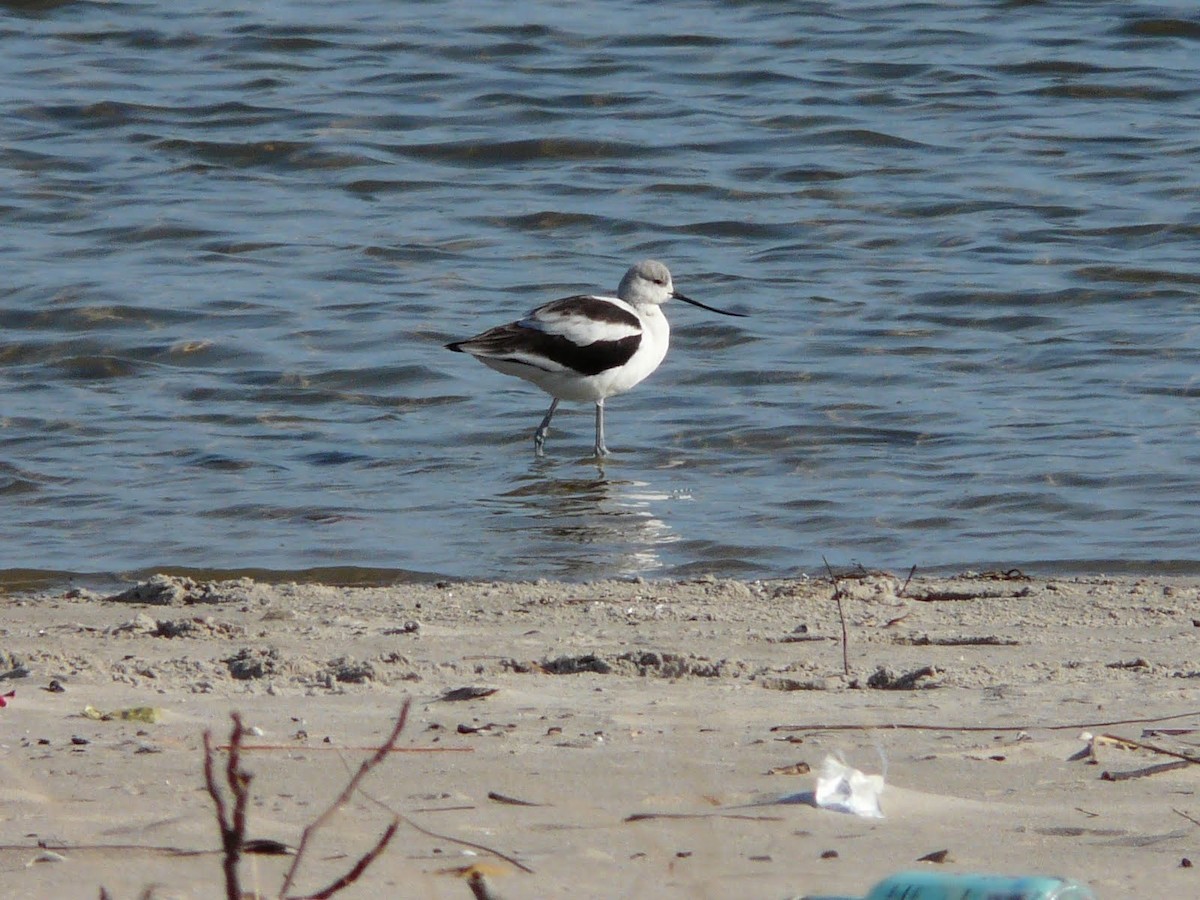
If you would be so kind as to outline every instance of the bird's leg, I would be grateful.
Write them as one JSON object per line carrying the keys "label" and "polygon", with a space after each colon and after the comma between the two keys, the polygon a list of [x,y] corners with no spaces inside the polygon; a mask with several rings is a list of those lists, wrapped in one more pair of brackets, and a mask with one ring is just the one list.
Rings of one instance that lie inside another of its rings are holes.
{"label": "bird's leg", "polygon": [[608,455],[609,450],[605,447],[603,418],[604,408],[604,404],[603,399],[596,401],[595,426],[595,443],[594,452],[596,457],[602,457]]}
{"label": "bird's leg", "polygon": [[546,414],[535,432],[534,442],[535,450],[535,456],[539,457],[543,456],[543,449],[547,432],[553,415],[559,403],[559,398],[554,398]]}

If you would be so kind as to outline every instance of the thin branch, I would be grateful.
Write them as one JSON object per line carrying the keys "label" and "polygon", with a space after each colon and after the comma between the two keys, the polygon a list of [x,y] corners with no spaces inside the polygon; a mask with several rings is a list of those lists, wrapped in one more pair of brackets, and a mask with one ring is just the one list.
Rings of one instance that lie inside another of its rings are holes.
{"label": "thin branch", "polygon": [[203,735],[204,753],[204,774],[206,787],[215,805],[219,827],[223,836],[229,826],[229,822],[225,800],[216,783],[214,769],[214,757],[211,730],[206,730]]}
{"label": "thin branch", "polygon": [[289,897],[288,900],[326,900],[349,885],[353,884],[386,848],[394,836],[399,826],[399,819],[394,819],[374,846],[358,860],[350,870],[325,888],[314,893],[297,897]]}
{"label": "thin branch", "polygon": [[[305,753],[318,752],[366,752],[377,753],[379,748],[374,746],[350,746],[291,744],[242,744],[240,748],[243,753],[254,751],[280,751],[293,752],[301,748]],[[426,747],[393,747],[387,752],[400,754],[407,753],[475,753],[475,747]],[[215,748],[220,751],[229,751],[229,745],[220,745]]]}
{"label": "thin branch", "polygon": [[[237,712],[231,714],[234,725],[231,735],[231,748],[228,754],[226,773],[227,780],[234,797],[232,834],[225,846],[225,865],[227,873],[232,869],[235,880],[235,888],[240,881],[237,868],[239,864],[246,833],[246,813],[249,800],[249,787],[253,776],[241,767],[240,746],[245,733],[240,716]],[[240,898],[240,891],[235,895]]]}
{"label": "thin branch", "polygon": [[1098,722],[1059,724],[1036,724],[993,726],[971,726],[906,723],[778,725],[771,728],[770,732],[816,731],[852,731],[882,729],[966,732],[1016,732],[1036,730],[1083,730],[1135,724],[1151,724],[1179,719],[1200,717],[1200,710],[1160,717],[1139,718]]}
{"label": "thin branch", "polygon": [[434,832],[419,825],[409,818],[400,814],[397,814],[404,822],[415,830],[427,836],[488,853],[507,862],[520,870],[529,874],[534,874],[534,870],[513,857],[488,846]]}
{"label": "thin branch", "polygon": [[827,558],[823,555],[822,560],[825,566],[830,579],[831,584],[837,589],[837,579],[835,574],[833,571],[831,566],[828,562]]}
{"label": "thin branch", "polygon": [[229,752],[225,775],[228,788],[233,796],[233,810],[230,814],[229,804],[218,785],[215,770],[211,731],[206,730],[204,734],[204,773],[206,788],[214,803],[221,835],[223,863],[227,900],[241,900],[239,866],[246,825],[246,812],[252,775],[241,768],[240,745],[245,731],[239,714],[234,712],[230,715],[234,724],[230,735]]}
{"label": "thin branch", "polygon": [[529,874],[534,874],[534,870],[512,857],[489,846],[446,835],[430,830],[419,825],[407,816],[396,811],[386,803],[365,791],[360,791],[361,796],[390,813],[418,832],[432,838],[463,846],[490,854],[507,862],[517,868]]}
{"label": "thin branch", "polygon": [[842,640],[842,650],[844,674],[850,676],[850,667],[848,655],[848,631],[842,603],[843,592],[837,582],[836,576],[827,560],[823,555],[823,559],[834,589],[833,598],[836,602],[840,621]]}
{"label": "thin branch", "polygon": [[775,821],[784,821],[783,817],[775,816],[761,816],[742,814],[735,814],[716,812],[703,813],[637,813],[626,816],[622,821],[628,823],[652,820],[679,820],[698,819],[721,818],[750,821],[768,822]]}
{"label": "thin branch", "polygon": [[1195,756],[1144,743],[1126,738],[1122,738],[1104,733],[1101,737],[1110,740],[1116,741],[1127,746],[1171,757],[1192,764],[1200,764],[1200,758]]}
{"label": "thin branch", "polygon": [[1189,763],[1184,760],[1173,760],[1173,761],[1150,766],[1134,770],[1116,772],[1104,771],[1099,778],[1104,781],[1114,782],[1146,777],[1187,767]]}
{"label": "thin branch", "polygon": [[490,888],[484,875],[481,871],[476,870],[471,872],[468,878],[468,885],[475,900],[501,900]]}
{"label": "thin branch", "polygon": [[[212,855],[222,852],[218,850],[196,850],[170,846],[137,844],[110,844],[47,842],[39,841],[37,846],[42,849],[66,852],[77,851],[100,851],[104,852],[125,851],[134,851],[139,853],[160,854],[170,857],[194,857]],[[28,843],[19,844],[0,844],[0,852],[28,850]]]}
{"label": "thin branch", "polygon": [[1200,826],[1200,821],[1184,812],[1178,809],[1172,808],[1172,811],[1178,815],[1186,819],[1190,822],[1195,825]]}
{"label": "thin branch", "polygon": [[841,628],[843,665],[845,675],[850,675],[850,667],[848,655],[848,634],[845,616],[843,610],[842,597],[840,591],[834,594],[835,596]]}
{"label": "thin branch", "polygon": [[368,773],[386,758],[393,749],[406,724],[412,701],[408,698],[402,707],[393,729],[382,745],[369,757],[360,764],[339,795],[335,798],[318,818],[305,827],[293,861],[286,874],[279,892],[280,896],[287,896],[297,874],[307,848],[314,835],[348,802]]}
{"label": "thin branch", "polygon": [[510,805],[529,807],[540,807],[546,805],[539,803],[525,800],[507,795],[494,791],[488,791],[487,798],[495,802]]}

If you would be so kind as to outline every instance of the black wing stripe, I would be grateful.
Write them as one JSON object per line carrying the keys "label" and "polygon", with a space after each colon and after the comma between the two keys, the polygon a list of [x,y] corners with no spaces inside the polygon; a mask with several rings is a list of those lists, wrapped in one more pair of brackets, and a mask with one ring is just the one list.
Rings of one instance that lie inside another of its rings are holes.
{"label": "black wing stripe", "polygon": [[615,340],[595,342],[581,346],[562,336],[512,325],[498,327],[471,339],[446,345],[450,350],[472,354],[482,358],[501,360],[551,371],[556,369],[537,365],[539,359],[544,359],[584,376],[592,376],[623,365],[630,360],[640,346],[641,333]]}
{"label": "black wing stripe", "polygon": [[532,359],[541,356],[585,376],[592,376],[622,366],[632,358],[641,343],[641,334],[635,334],[618,340],[598,341],[581,347],[564,337],[530,330],[525,336],[522,348],[524,359],[515,360],[535,364]]}

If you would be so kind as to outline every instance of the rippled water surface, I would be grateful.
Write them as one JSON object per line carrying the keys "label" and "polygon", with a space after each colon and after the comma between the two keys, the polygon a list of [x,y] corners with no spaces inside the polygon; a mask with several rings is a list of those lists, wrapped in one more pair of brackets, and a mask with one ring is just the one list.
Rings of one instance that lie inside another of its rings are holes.
{"label": "rippled water surface", "polygon": [[[121,572],[152,568],[376,571],[373,576],[789,575],[821,564],[1200,568],[1200,352],[1200,13],[1194,3],[395,2],[9,2],[0,3],[0,493],[0,571]],[[531,437],[548,399],[441,346],[577,289],[612,291],[628,264],[648,256],[668,262],[683,293],[753,315],[731,320],[672,303],[673,345],[664,367],[632,393],[608,401],[607,436],[614,455],[601,472],[590,460],[592,410],[564,404],[542,461],[533,460]]]}

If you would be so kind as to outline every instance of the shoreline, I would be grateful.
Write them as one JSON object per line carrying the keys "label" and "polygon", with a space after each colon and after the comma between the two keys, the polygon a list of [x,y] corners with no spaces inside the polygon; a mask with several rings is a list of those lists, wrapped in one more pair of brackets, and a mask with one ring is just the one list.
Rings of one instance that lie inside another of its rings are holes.
{"label": "shoreline", "polygon": [[[1081,736],[1087,730],[1186,755],[1200,732],[1200,576],[944,577],[917,573],[906,587],[903,574],[829,579],[541,582],[427,582],[365,587],[163,577],[126,596],[83,588],[4,593],[0,692],[17,691],[0,713],[0,883],[21,898],[135,896],[208,898],[221,891],[218,833],[201,772],[203,732],[224,744],[233,710],[256,732],[243,764],[254,774],[249,835],[293,844],[370,748],[380,745],[406,699],[414,701],[400,746],[368,779],[367,793],[340,812],[307,864],[300,889],[314,890],[372,844],[392,807],[413,822],[342,898],[393,893],[468,899],[471,890],[451,870],[486,861],[492,888],[511,900],[546,896],[635,897],[862,895],[877,880],[944,848],[946,870],[1065,874],[1091,884],[1098,896],[1189,896],[1200,878],[1180,861],[1200,857],[1200,768],[1190,766],[1124,778],[1170,759],[1166,754]],[[885,779],[882,820],[863,819],[804,803],[815,773],[829,754]],[[243,866],[269,894],[289,859],[249,856]],[[158,721],[89,719],[84,707],[105,711],[152,706]],[[533,869],[531,873],[456,840],[490,847]],[[39,840],[63,859],[37,862]],[[462,687],[494,692],[449,700]]]}
{"label": "shoreline", "polygon": [[[530,583],[525,577],[451,574],[383,566],[349,564],[317,566],[294,569],[244,565],[175,565],[137,566],[108,570],[75,570],[15,566],[0,569],[0,593],[47,592],[76,588],[119,591],[122,587],[160,575],[214,582],[248,579],[267,585],[308,584],[336,587],[398,587],[414,584]],[[888,574],[903,578],[911,571],[923,577],[941,579],[971,578],[983,574],[1015,571],[1038,580],[1081,578],[1200,578],[1200,559],[1106,560],[1069,559],[923,566],[919,564],[890,568],[867,568],[856,562],[831,563],[835,576],[851,578],[863,573]],[[829,569],[823,562],[788,573],[723,575],[699,570],[667,572],[616,575],[609,578],[545,576],[532,581],[577,584],[605,581],[637,583],[668,583],[710,578],[756,583],[829,580]]]}

